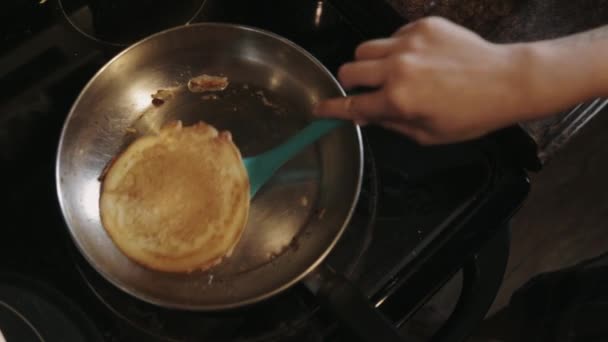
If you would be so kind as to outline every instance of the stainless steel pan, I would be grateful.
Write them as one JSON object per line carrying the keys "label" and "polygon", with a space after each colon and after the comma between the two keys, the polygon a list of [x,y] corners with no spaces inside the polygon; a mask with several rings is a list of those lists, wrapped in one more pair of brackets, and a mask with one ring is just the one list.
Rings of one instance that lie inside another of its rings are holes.
{"label": "stainless steel pan", "polygon": [[[341,307],[330,295],[348,284],[325,270],[321,265],[347,226],[357,200],[361,184],[363,155],[360,130],[353,125],[340,128],[284,166],[252,201],[249,221],[242,239],[229,259],[207,272],[177,275],[152,271],[133,262],[117,249],[101,225],[98,207],[100,184],[98,179],[107,163],[138,135],[155,133],[167,120],[180,119],[187,125],[200,119],[231,132],[244,157],[259,153],[279,143],[307,124],[313,104],[321,98],[345,95],[336,80],[315,58],[294,44],[271,33],[252,28],[227,24],[205,23],[174,28],[149,37],[128,48],[105,65],[85,87],[73,106],[63,128],[57,156],[56,172],[59,201],[73,240],[90,264],[111,283],[139,299],[165,307],[195,310],[215,310],[233,308],[263,300],[288,288],[303,279],[332,306]],[[204,73],[228,76],[231,85],[216,98],[188,92],[183,85],[192,77]],[[175,86],[176,96],[160,106],[151,105],[151,93]],[[366,302],[366,314],[375,314]]]}

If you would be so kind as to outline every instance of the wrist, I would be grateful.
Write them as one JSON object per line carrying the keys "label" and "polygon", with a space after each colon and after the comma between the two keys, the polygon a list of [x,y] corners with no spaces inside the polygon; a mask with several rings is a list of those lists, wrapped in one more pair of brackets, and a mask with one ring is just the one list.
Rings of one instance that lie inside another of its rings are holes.
{"label": "wrist", "polygon": [[598,69],[600,64],[597,55],[602,56],[593,51],[585,51],[585,46],[571,46],[568,42],[554,40],[529,43],[511,44],[513,65],[521,72],[513,72],[518,75],[516,82],[523,100],[527,105],[526,110],[522,111],[520,120],[525,121],[539,119],[556,114],[561,111],[592,98],[602,96],[608,83],[602,78],[607,74]]}

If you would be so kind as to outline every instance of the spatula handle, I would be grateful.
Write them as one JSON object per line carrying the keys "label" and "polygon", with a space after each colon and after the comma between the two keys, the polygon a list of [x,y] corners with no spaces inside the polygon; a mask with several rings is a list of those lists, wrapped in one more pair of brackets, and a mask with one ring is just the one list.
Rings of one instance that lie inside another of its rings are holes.
{"label": "spatula handle", "polygon": [[280,165],[287,161],[297,154],[309,145],[313,143],[332,130],[344,124],[347,121],[332,119],[321,119],[313,122],[279,146],[265,153],[266,154],[272,154],[275,159],[274,162]]}
{"label": "spatula handle", "polygon": [[282,144],[268,151],[256,156],[244,159],[244,163],[248,173],[250,182],[250,193],[251,197],[255,196],[258,190],[267,182],[277,169],[309,145],[317,140],[328,132],[345,123],[345,121],[330,119],[316,120],[290,138]]}

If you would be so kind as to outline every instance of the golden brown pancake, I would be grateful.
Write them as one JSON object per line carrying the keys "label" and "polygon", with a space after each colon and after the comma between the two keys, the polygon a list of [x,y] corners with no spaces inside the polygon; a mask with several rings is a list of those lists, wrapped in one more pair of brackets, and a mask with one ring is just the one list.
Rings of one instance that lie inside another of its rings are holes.
{"label": "golden brown pancake", "polygon": [[240,238],[247,220],[249,208],[249,179],[239,151],[232,141],[229,131],[220,133],[212,126],[202,123],[184,128],[179,121],[163,127],[158,135],[141,137],[134,142],[112,162],[103,179],[100,202],[100,212],[103,225],[118,248],[135,261],[155,270],[171,272],[188,272],[196,270],[205,270],[221,262],[223,258],[229,256]]}

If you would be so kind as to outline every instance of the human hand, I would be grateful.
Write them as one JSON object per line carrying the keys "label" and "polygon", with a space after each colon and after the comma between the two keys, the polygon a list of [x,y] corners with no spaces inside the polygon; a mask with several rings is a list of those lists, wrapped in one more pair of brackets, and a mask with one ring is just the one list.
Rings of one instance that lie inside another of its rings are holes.
{"label": "human hand", "polygon": [[539,73],[551,73],[555,70],[538,68],[538,63],[532,62],[535,54],[523,44],[501,45],[490,43],[471,31],[440,18],[425,18],[402,27],[392,37],[365,42],[356,49],[354,62],[343,65],[339,70],[338,77],[344,88],[371,87],[378,90],[354,96],[330,99],[320,102],[314,110],[318,116],[353,120],[359,124],[374,123],[402,133],[422,144],[437,144],[463,141],[479,137],[494,130],[531,118],[537,113],[545,113],[553,109],[546,103],[559,104],[559,100],[548,98],[558,93],[545,94],[538,90]]}

